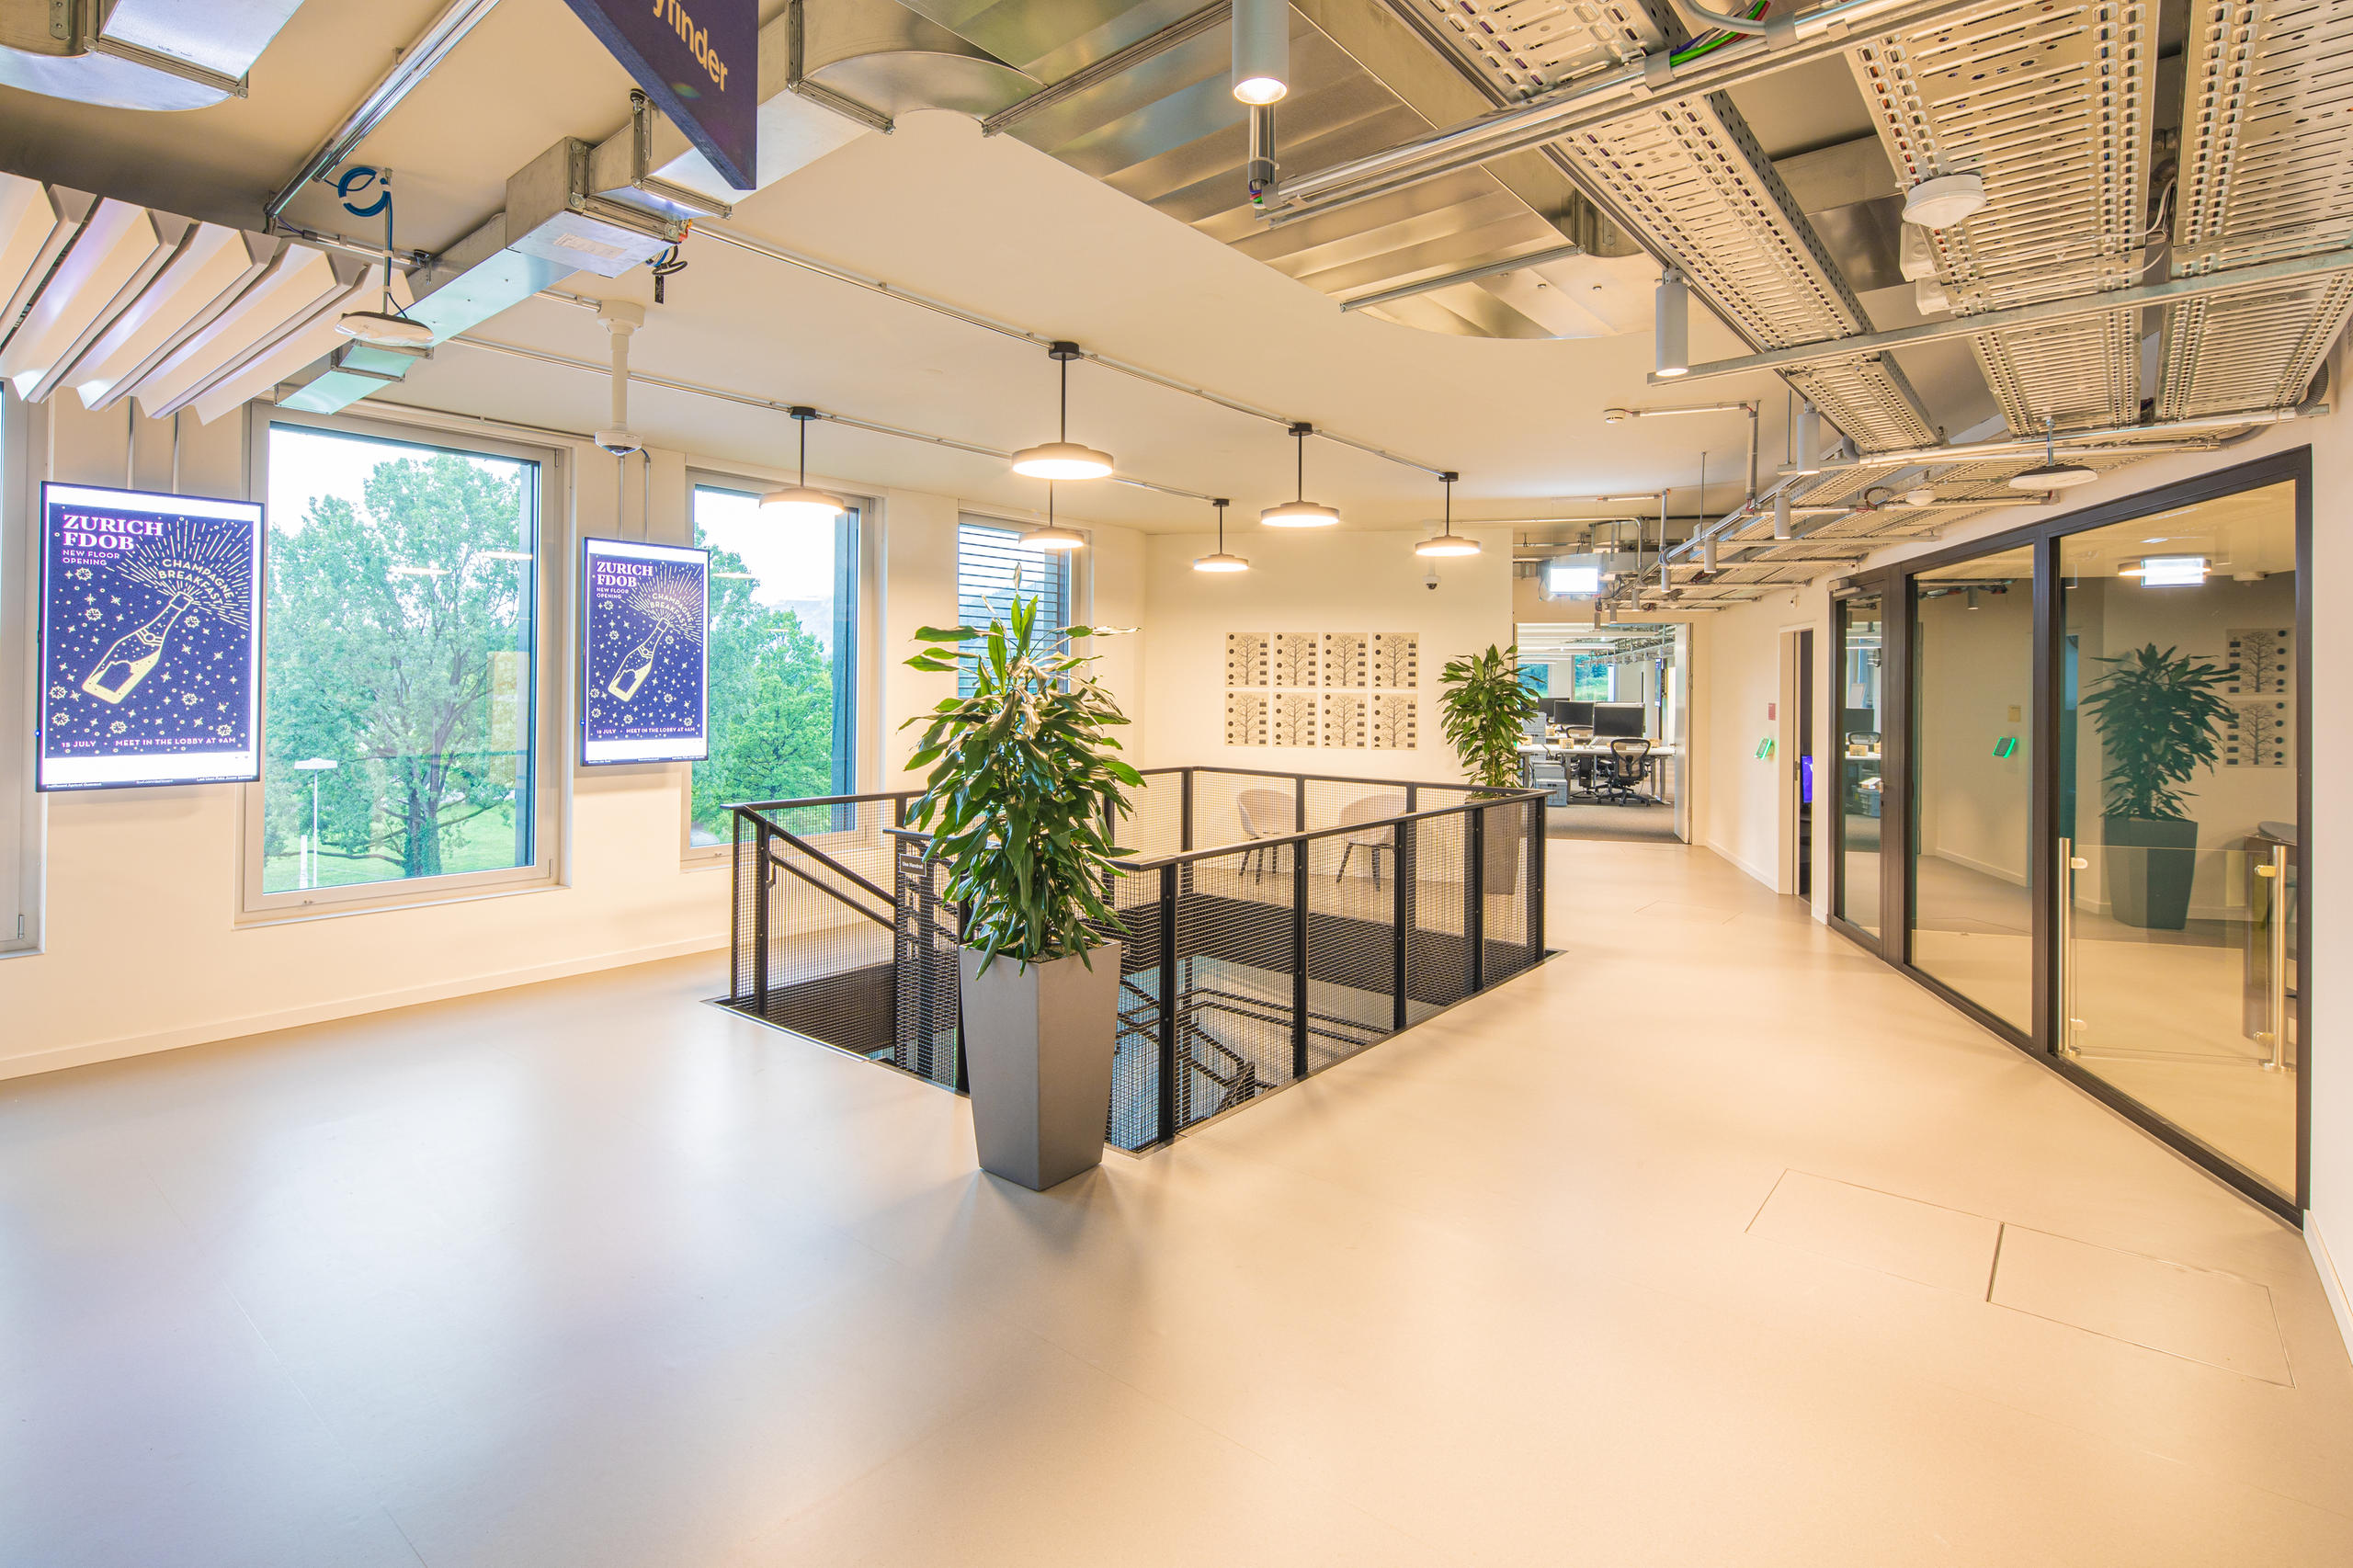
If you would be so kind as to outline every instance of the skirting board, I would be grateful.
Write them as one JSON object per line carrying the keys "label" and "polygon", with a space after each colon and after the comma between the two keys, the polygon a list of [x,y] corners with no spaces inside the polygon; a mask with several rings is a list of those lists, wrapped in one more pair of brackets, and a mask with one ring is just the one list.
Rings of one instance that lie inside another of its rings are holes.
{"label": "skirting board", "polygon": [[2311,1211],[2307,1210],[2303,1217],[2303,1234],[2339,1331],[2344,1348],[2349,1359],[2353,1359],[2353,1300],[2348,1300],[2345,1278],[2338,1269],[2322,1232]]}
{"label": "skirting board", "polygon": [[211,1021],[177,1029],[65,1047],[0,1060],[0,1080],[52,1072],[512,987],[728,948],[726,934],[688,938],[646,948],[616,951],[328,1002],[280,1011]]}
{"label": "skirting board", "polygon": [[1761,869],[1734,853],[1722,844],[1711,838],[1702,846],[1752,877],[1769,890],[1777,891],[1778,875]]}

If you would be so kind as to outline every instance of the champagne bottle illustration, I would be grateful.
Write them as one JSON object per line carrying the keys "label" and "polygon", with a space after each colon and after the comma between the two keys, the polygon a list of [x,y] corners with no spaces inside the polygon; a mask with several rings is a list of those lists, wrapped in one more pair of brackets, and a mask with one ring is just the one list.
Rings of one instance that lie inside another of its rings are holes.
{"label": "champagne bottle illustration", "polygon": [[176,522],[160,537],[146,541],[139,551],[112,565],[119,576],[164,597],[165,603],[139,626],[116,639],[80,684],[82,691],[111,705],[119,705],[153,673],[163,660],[170,635],[184,617],[199,610],[226,624],[242,627],[248,621],[249,563],[240,534],[227,529],[201,529],[187,522]]}
{"label": "champagne bottle illustration", "polygon": [[118,704],[152,672],[162,658],[165,642],[174,625],[191,606],[188,597],[176,596],[145,623],[116,639],[81,684],[81,690],[109,704]]}
{"label": "champagne bottle illustration", "polygon": [[651,674],[670,642],[675,639],[695,645],[700,642],[704,607],[700,579],[691,573],[672,572],[648,578],[630,597],[629,608],[650,619],[653,627],[642,641],[623,658],[608,681],[605,690],[623,703],[631,701]]}

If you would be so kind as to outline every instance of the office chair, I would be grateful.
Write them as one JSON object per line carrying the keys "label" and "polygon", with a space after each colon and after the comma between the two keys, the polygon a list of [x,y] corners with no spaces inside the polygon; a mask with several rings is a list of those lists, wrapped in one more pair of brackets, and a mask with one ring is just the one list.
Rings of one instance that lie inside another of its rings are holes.
{"label": "office chair", "polygon": [[[1336,881],[1344,879],[1355,849],[1363,847],[1371,855],[1373,886],[1377,891],[1381,886],[1381,854],[1385,850],[1394,854],[1393,830],[1386,825],[1347,835]],[[1344,827],[1401,815],[1407,811],[1405,797],[1396,794],[1381,794],[1364,797],[1349,803],[1340,812],[1337,825]]]}
{"label": "office chair", "polygon": [[[1294,793],[1261,788],[1241,790],[1236,798],[1237,813],[1246,837],[1253,840],[1285,836],[1297,831],[1297,801]],[[1256,878],[1263,881],[1273,846],[1245,852],[1238,869],[1249,873],[1253,856],[1257,858]]]}
{"label": "office chair", "polygon": [[1631,803],[1638,799],[1635,789],[1646,778],[1651,743],[1647,738],[1614,738],[1609,743],[1609,766],[1604,784],[1605,797],[1613,803]]}

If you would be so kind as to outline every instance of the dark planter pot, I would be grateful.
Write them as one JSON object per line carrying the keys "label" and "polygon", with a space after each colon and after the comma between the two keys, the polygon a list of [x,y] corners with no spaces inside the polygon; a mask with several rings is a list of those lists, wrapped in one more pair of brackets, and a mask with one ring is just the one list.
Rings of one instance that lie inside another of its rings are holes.
{"label": "dark planter pot", "polygon": [[2104,879],[2112,915],[2120,924],[2145,929],[2179,930],[2186,926],[2194,876],[2198,825],[2193,820],[2105,817]]}
{"label": "dark planter pot", "polygon": [[960,949],[963,1040],[979,1163],[986,1172],[1040,1191],[1100,1165],[1108,1119],[1121,958],[1119,943],[1094,948],[1086,961],[1075,955],[1025,968],[1002,957],[982,976],[982,953],[972,948]]}

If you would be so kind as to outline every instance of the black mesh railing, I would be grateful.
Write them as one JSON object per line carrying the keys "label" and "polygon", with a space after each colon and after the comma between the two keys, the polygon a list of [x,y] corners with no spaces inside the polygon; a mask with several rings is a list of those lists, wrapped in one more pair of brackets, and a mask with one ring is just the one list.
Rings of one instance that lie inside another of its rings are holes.
{"label": "black mesh railing", "polygon": [[[1115,833],[1134,854],[1112,882],[1121,981],[1108,1142],[1137,1152],[1339,1062],[1455,1003],[1525,971],[1543,957],[1541,792],[1478,793],[1459,786],[1221,769],[1149,770]],[[902,826],[908,792],[736,806],[736,872],[732,1007],[946,1085],[962,1087],[957,909],[942,896],[945,870],[926,859],[928,839]]]}

